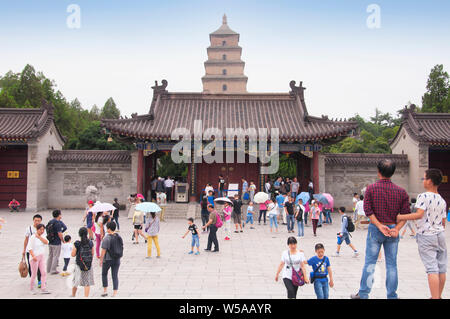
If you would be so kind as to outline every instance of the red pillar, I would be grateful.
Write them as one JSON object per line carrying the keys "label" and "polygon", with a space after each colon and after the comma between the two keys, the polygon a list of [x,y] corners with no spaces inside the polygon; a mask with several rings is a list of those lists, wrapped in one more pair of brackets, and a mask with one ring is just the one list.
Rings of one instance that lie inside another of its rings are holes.
{"label": "red pillar", "polygon": [[139,148],[138,152],[137,179],[137,193],[143,194],[143,177],[144,165],[144,161],[143,150]]}
{"label": "red pillar", "polygon": [[316,151],[314,151],[313,154],[312,165],[313,163],[313,179],[314,189],[314,193],[318,193],[319,191],[319,153]]}

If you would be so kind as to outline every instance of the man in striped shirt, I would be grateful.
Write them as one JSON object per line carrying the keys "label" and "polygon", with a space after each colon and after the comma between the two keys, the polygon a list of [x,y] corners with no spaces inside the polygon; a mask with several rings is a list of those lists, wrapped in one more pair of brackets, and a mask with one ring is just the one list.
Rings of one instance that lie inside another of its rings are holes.
{"label": "man in striped shirt", "polygon": [[398,276],[397,269],[397,257],[399,238],[399,232],[405,223],[404,221],[397,223],[397,214],[410,214],[410,209],[408,195],[404,189],[392,183],[391,178],[395,171],[395,162],[389,159],[384,159],[379,162],[377,166],[378,170],[378,181],[367,187],[364,200],[364,211],[370,222],[366,243],[366,254],[359,292],[351,296],[352,299],[367,299],[373,285],[375,268],[378,255],[383,244],[386,261],[386,286],[388,299],[397,299]]}

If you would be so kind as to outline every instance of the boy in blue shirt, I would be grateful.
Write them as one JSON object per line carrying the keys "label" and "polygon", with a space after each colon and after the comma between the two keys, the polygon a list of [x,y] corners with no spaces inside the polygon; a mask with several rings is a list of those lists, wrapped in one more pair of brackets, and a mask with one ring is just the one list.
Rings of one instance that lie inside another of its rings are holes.
{"label": "boy in blue shirt", "polygon": [[[316,255],[303,263],[307,264],[312,266],[313,270],[310,274],[310,282],[314,284],[314,289],[318,300],[319,299],[328,299],[329,294],[329,290],[328,286],[333,287],[334,285],[332,271],[328,257],[323,253],[325,252],[324,245],[318,242],[315,246]],[[328,282],[328,275],[331,278]]]}
{"label": "boy in blue shirt", "polygon": [[333,257],[339,257],[340,255],[340,251],[341,245],[345,240],[345,243],[349,246],[350,246],[353,251],[353,257],[357,257],[359,254],[355,247],[351,242],[349,233],[347,229],[348,222],[349,216],[345,215],[345,207],[340,207],[339,209],[339,213],[341,217],[341,230],[337,235],[337,249],[335,254],[333,254]]}
{"label": "boy in blue shirt", "polygon": [[285,194],[280,194],[276,196],[276,199],[278,207],[279,215],[281,215],[283,219],[283,225],[285,225],[287,224],[287,220],[286,215],[284,208],[284,204],[286,200],[286,198]]}
{"label": "boy in blue shirt", "polygon": [[214,192],[210,191],[208,193],[207,199],[209,204],[211,204],[214,208],[214,198],[213,193]]}

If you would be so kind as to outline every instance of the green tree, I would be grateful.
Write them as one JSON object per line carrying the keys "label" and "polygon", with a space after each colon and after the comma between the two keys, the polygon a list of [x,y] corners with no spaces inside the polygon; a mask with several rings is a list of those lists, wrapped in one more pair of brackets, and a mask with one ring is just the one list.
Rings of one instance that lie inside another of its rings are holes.
{"label": "green tree", "polygon": [[105,103],[104,107],[102,108],[101,113],[100,115],[102,119],[118,119],[120,116],[120,111],[117,107],[112,97],[110,97]]}
{"label": "green tree", "polygon": [[178,164],[174,163],[172,159],[170,154],[165,154],[158,159],[157,174],[159,176],[165,177],[169,176],[174,177],[181,177],[186,178],[187,176],[188,171],[188,167],[186,163],[182,163]]}
{"label": "green tree", "polygon": [[427,89],[426,93],[422,96],[422,112],[433,112],[446,113],[450,111],[450,92],[449,75],[444,69],[442,64],[437,64],[439,65],[434,66],[429,75],[427,82]]}
{"label": "green tree", "polygon": [[75,144],[75,140],[70,140],[71,147],[77,149],[88,150],[92,150],[96,149],[101,150],[127,150],[134,149],[132,145],[119,142],[114,139],[110,142],[108,142],[108,136],[104,132],[100,125],[100,121],[92,121],[80,134]]}

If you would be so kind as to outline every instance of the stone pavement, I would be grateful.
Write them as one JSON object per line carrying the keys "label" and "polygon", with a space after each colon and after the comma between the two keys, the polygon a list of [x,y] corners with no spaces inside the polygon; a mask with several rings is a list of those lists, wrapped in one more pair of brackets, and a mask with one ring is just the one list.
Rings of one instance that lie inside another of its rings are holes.
{"label": "stone pavement", "polygon": [[[125,212],[121,212],[120,225],[125,248],[119,273],[119,298],[217,298],[221,299],[244,298],[286,298],[286,292],[282,281],[275,282],[274,277],[282,252],[286,247],[286,241],[289,236],[285,226],[280,226],[278,234],[270,234],[269,226],[255,225],[255,230],[245,227],[244,233],[232,234],[232,240],[227,242],[223,240],[223,230],[219,230],[220,253],[208,253],[203,251],[206,245],[207,234],[200,234],[201,255],[197,256],[186,254],[190,249],[190,237],[181,238],[187,228],[186,220],[170,220],[161,223],[159,239],[163,258],[146,260],[146,245],[142,240],[138,246],[131,243],[132,225]],[[57,275],[48,275],[48,289],[53,294],[32,296],[29,292],[29,278],[20,278],[17,268],[21,258],[25,229],[32,221],[33,213],[23,213],[13,214],[2,209],[0,216],[8,221],[0,231],[0,298],[68,298],[70,294],[70,286],[67,279]],[[351,249],[343,245],[340,258],[330,257],[335,250],[336,234],[339,230],[338,222],[318,228],[318,236],[313,238],[312,227],[305,227],[306,236],[300,240],[300,246],[308,258],[314,255],[314,244],[320,242],[325,245],[326,253],[330,258],[335,280],[335,287],[330,289],[330,298],[348,298],[351,293],[357,292],[364,260],[366,230],[357,230],[353,235],[352,240],[362,255],[353,259]],[[411,298],[429,298],[429,291],[423,265],[419,257],[415,240],[407,236],[400,242],[398,259],[399,277],[399,295],[402,299]],[[73,240],[77,238],[78,229],[82,226],[81,218],[83,214],[81,210],[63,210],[63,219]],[[371,294],[371,298],[386,298],[384,258],[382,263],[377,264],[375,279],[375,286]],[[91,288],[91,297],[100,298],[101,290],[101,268],[96,264],[94,270],[95,286]],[[298,298],[315,298],[313,285],[307,285],[299,289]],[[51,211],[43,211],[44,224],[50,219]],[[447,284],[443,297],[449,296],[450,288]],[[77,298],[82,298],[83,293],[81,288],[78,292]],[[201,221],[196,220],[196,225],[201,225]],[[109,277],[110,290],[113,288]],[[61,256],[60,267],[64,263]],[[340,219],[333,215],[335,221]],[[72,268],[74,264],[73,257],[71,263]],[[447,229],[446,234],[448,239],[449,233]]]}

